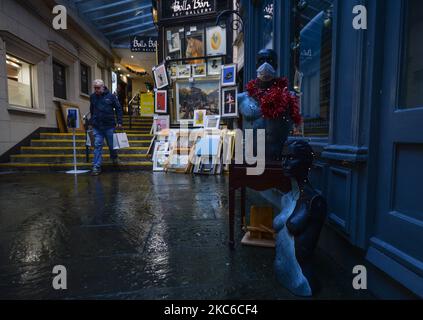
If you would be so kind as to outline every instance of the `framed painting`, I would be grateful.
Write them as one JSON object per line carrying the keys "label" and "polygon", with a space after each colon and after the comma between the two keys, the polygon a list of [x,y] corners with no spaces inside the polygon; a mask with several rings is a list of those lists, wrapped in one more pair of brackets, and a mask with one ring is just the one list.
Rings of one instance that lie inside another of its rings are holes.
{"label": "framed painting", "polygon": [[[185,58],[189,58],[204,57],[205,55],[204,33],[204,29],[202,28],[197,29],[195,26],[191,26],[185,37],[186,39],[186,43]],[[194,64],[201,63],[201,60],[196,60],[194,59],[189,62]]]}
{"label": "framed painting", "polygon": [[223,88],[222,91],[222,118],[233,118],[238,117],[238,102],[237,97],[238,91],[236,87],[231,87],[233,88]]}
{"label": "framed painting", "polygon": [[210,75],[218,76],[221,74],[222,60],[221,58],[209,58],[207,62],[207,74]]}
{"label": "framed painting", "polygon": [[219,129],[220,125],[220,116],[211,115],[206,117],[204,125],[205,129]]}
{"label": "framed painting", "polygon": [[176,120],[180,123],[186,121],[192,123],[194,118],[194,110],[206,110],[206,115],[220,115],[220,94],[219,79],[204,78],[204,79],[197,78],[195,82],[183,81],[177,81],[175,85],[176,99]]}
{"label": "framed painting", "polygon": [[229,64],[231,65],[226,65],[222,66],[221,85],[224,86],[235,86],[236,84],[236,77],[237,69],[236,64]]}
{"label": "framed painting", "polygon": [[169,85],[169,83],[166,68],[165,64],[160,64],[152,69],[156,86],[157,89],[161,89]]}
{"label": "framed painting", "polygon": [[159,90],[155,91],[155,113],[167,113],[167,91],[165,90]]}
{"label": "framed painting", "polygon": [[163,130],[171,128],[170,127],[170,119],[169,115],[156,115],[154,116],[153,125],[153,130],[154,134],[157,134]]}
{"label": "framed painting", "polygon": [[201,77],[206,77],[207,75],[206,71],[207,69],[207,65],[204,63],[200,63],[202,64],[196,64],[192,65],[192,77],[196,78]]}
{"label": "framed painting", "polygon": [[195,110],[194,113],[193,126],[196,127],[204,127],[205,121],[206,116],[207,112],[206,110]]}
{"label": "framed painting", "polygon": [[176,69],[177,73],[176,78],[180,79],[184,79],[192,77],[191,76],[191,65],[178,65],[176,66],[177,70]]}
{"label": "framed painting", "polygon": [[221,55],[226,55],[226,28],[223,28],[219,26],[215,26],[211,27],[206,28],[206,41],[207,45],[206,52],[208,56]]}

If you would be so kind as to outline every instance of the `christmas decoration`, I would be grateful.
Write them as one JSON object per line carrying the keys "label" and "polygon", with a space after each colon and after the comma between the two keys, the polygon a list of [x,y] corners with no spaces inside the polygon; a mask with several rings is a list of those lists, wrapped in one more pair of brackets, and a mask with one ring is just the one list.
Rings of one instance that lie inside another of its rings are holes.
{"label": "christmas decoration", "polygon": [[301,124],[302,118],[300,114],[298,96],[288,91],[288,80],[285,78],[277,78],[272,81],[272,85],[268,88],[264,89],[259,86],[260,79],[251,80],[247,85],[247,89],[249,96],[256,100],[259,104],[264,118],[275,119],[288,115],[296,125]]}

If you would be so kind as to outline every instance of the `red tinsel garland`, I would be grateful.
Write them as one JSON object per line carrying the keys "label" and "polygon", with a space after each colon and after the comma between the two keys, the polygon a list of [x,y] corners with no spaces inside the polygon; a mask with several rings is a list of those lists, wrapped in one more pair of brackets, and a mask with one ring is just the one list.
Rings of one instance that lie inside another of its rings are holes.
{"label": "red tinsel garland", "polygon": [[288,80],[285,78],[278,78],[274,79],[271,87],[267,89],[261,89],[259,86],[259,79],[251,80],[246,86],[249,96],[255,99],[258,103],[265,118],[276,119],[289,112],[288,114],[296,125],[301,124],[302,118],[300,114],[298,97],[290,93],[288,89]]}

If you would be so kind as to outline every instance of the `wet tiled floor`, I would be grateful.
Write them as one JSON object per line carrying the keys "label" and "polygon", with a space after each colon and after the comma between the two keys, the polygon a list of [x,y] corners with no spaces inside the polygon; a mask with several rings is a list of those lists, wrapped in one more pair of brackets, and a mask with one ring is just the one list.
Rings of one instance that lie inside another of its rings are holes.
{"label": "wet tiled floor", "polygon": [[[0,298],[7,299],[295,299],[289,292],[277,284],[272,268],[274,253],[272,249],[245,247],[239,244],[234,251],[228,249],[227,194],[227,177],[196,176],[145,172],[135,173],[106,173],[98,177],[65,175],[60,173],[0,174]],[[350,276],[321,251],[317,251],[316,266],[323,288],[316,298],[327,299],[370,298],[352,289]],[[67,271],[67,290],[57,292],[52,286],[54,265],[64,265]],[[238,244],[242,235],[237,227]]]}

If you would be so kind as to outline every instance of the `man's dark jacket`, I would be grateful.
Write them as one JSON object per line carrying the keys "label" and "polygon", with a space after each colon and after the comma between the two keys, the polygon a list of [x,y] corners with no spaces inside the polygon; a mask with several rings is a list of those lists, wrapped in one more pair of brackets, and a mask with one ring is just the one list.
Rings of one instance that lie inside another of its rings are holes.
{"label": "man's dark jacket", "polygon": [[118,124],[122,124],[122,108],[116,96],[111,93],[106,87],[103,93],[99,96],[94,93],[90,95],[90,106],[91,118],[90,123],[93,127],[101,129],[107,129],[112,128],[116,126],[116,120],[115,116],[116,114]]}

